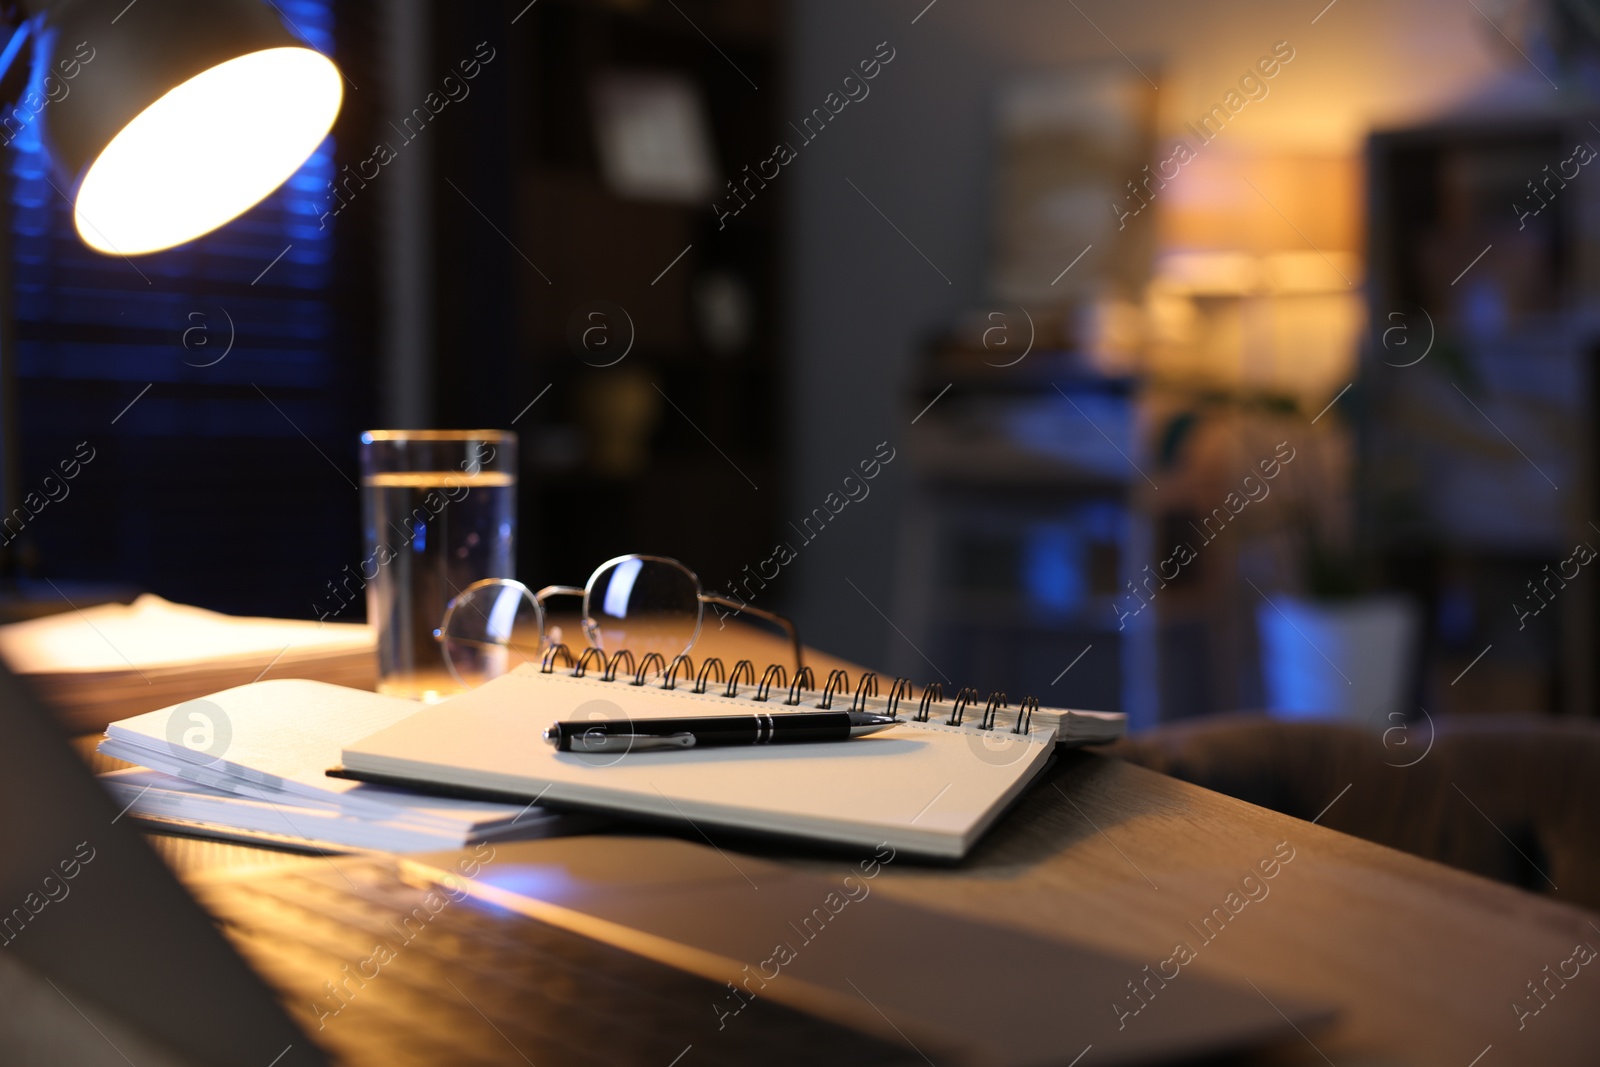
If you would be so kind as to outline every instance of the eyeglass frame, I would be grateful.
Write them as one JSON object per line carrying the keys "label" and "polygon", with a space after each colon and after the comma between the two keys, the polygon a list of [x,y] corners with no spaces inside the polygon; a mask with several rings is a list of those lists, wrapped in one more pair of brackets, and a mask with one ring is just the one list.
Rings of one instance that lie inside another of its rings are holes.
{"label": "eyeglass frame", "polygon": [[578,596],[583,598],[581,621],[587,639],[593,647],[600,647],[596,639],[599,628],[590,613],[590,599],[596,579],[610,569],[630,561],[661,563],[677,567],[691,578],[696,588],[697,616],[695,627],[682,654],[694,647],[704,627],[704,607],[708,604],[731,608],[740,614],[747,612],[782,628],[790,640],[797,670],[804,669],[803,648],[796,623],[780,614],[707,592],[697,573],[681,561],[669,557],[647,554],[625,554],[606,561],[596,567],[583,587],[548,585],[535,592],[523,583],[510,578],[488,578],[472,583],[451,599],[433,637],[443,648],[446,626],[459,600],[474,590],[492,583],[519,586],[532,598],[541,615],[541,645],[548,643],[546,600],[558,596]]}

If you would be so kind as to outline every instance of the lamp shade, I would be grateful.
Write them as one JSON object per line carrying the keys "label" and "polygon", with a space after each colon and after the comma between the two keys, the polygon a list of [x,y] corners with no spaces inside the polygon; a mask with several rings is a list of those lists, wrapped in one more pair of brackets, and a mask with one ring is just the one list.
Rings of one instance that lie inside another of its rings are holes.
{"label": "lamp shade", "polygon": [[65,57],[73,57],[75,74],[43,112],[44,138],[73,202],[77,232],[88,246],[109,254],[136,255],[185,243],[231,221],[271,193],[298,169],[329,133],[342,101],[341,75],[331,61],[291,35],[271,6],[258,0],[138,0],[109,23],[104,5],[85,0],[68,0],[48,8],[47,29],[55,41],[55,72]]}

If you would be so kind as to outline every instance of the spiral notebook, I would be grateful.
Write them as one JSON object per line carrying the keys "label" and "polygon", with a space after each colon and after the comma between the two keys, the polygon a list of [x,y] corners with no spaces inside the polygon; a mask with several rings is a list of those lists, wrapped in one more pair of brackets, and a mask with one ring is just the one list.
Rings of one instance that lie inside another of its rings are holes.
{"label": "spiral notebook", "polygon": [[[742,660],[725,680],[710,660],[698,671],[633,669],[633,657],[620,651],[609,660],[592,649],[577,665],[527,664],[479,688],[418,713],[344,748],[338,774],[364,780],[528,799],[550,804],[855,845],[889,845],[913,854],[949,859],[962,857],[1047,763],[1064,713],[1045,714],[1032,699],[1008,708],[998,693],[980,704],[970,689],[947,701],[935,686],[913,699],[911,685],[902,678],[880,695],[875,675],[865,675],[852,691],[841,670],[815,689],[807,671],[785,688],[781,668],[770,668],[758,679],[752,665]],[[540,737],[550,722],[813,710],[819,708],[877,711],[898,716],[900,725],[876,735],[838,742],[605,754],[557,752]]]}

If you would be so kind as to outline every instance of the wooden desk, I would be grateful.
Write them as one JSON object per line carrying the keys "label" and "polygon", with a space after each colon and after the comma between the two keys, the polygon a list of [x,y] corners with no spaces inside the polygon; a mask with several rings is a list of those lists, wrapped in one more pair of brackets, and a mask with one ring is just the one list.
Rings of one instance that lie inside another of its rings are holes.
{"label": "wooden desk", "polygon": [[[1130,957],[1129,980],[1162,965],[1181,941],[1196,952],[1187,970],[1334,1005],[1341,1015],[1330,1028],[1309,1033],[1305,1046],[1259,1062],[1353,1065],[1450,1065],[1487,1067],[1594,1063],[1600,1040],[1600,966],[1585,966],[1534,1016],[1520,1030],[1511,1002],[1534,1004],[1525,983],[1547,977],[1583,942],[1600,947],[1600,916],[1249,805],[1114,759],[1079,751],[1065,756],[961,866],[949,870],[897,862],[885,868],[874,888],[904,900],[1049,936],[1083,942]],[[288,854],[158,835],[151,841],[181,872],[291,860]],[[1294,850],[1260,899],[1246,904],[1208,944],[1196,930],[1244,879],[1282,843]],[[989,1003],[1003,1012],[1004,990],[945,990],[964,1011]],[[761,856],[822,871],[843,863],[778,849],[760,849]],[[1107,989],[1104,1001],[1129,1005],[1126,989]]]}
{"label": "wooden desk", "polygon": [[[1574,979],[1549,978],[1582,942],[1600,948],[1600,916],[1269,811],[1091,752],[1068,752],[959,867],[942,869],[897,862],[886,866],[874,889],[930,907],[1092,945],[1130,957],[1129,980],[1163,964],[1182,941],[1195,951],[1187,970],[1335,1006],[1339,1019],[1268,1062],[1355,1065],[1435,1064],[1462,1067],[1595,1063],[1600,1059],[1600,960],[1581,968]],[[284,861],[284,853],[156,836],[151,840],[181,873],[205,867]],[[1267,895],[1244,905],[1209,942],[1198,930],[1208,915],[1244,897],[1243,881],[1284,842],[1294,855],[1266,885]],[[1005,989],[929,990],[950,1000],[953,1009],[1004,1013]],[[769,846],[759,854],[813,869],[836,870],[841,861]],[[1536,1006],[1527,983],[1548,980],[1547,1007],[1519,1021],[1512,1002]],[[1127,989],[1107,989],[1106,1011],[1122,999]],[[844,664],[812,652],[813,668]]]}
{"label": "wooden desk", "polygon": [[[1328,1030],[1311,1034],[1296,1063],[1453,1065],[1592,1064],[1600,1060],[1600,961],[1581,969],[1538,1015],[1519,1021],[1511,1006],[1585,941],[1600,949],[1600,924],[1587,912],[1269,811],[1113,759],[1081,751],[1067,755],[956,871],[893,866],[879,879],[878,888],[909,901],[1119,952],[1156,969],[1182,941],[1195,949],[1196,959],[1182,968],[1334,1005],[1341,1015]],[[1195,929],[1285,840],[1294,851],[1258,902],[1247,903],[1208,944]],[[1107,1012],[1127,990],[1106,990]]]}

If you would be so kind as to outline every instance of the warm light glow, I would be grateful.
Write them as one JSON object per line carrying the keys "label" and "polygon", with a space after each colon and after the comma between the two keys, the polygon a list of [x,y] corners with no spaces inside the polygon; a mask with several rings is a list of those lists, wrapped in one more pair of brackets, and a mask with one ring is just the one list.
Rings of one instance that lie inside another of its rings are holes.
{"label": "warm light glow", "polygon": [[149,253],[187,242],[231,221],[270,194],[302,165],[330,131],[342,99],[341,75],[331,61],[319,53],[299,46],[251,53],[213,67],[174,88],[133,119],[92,162],[76,197],[75,223],[82,240],[97,251],[125,255]]}

